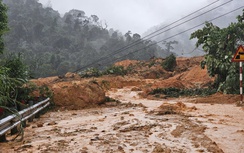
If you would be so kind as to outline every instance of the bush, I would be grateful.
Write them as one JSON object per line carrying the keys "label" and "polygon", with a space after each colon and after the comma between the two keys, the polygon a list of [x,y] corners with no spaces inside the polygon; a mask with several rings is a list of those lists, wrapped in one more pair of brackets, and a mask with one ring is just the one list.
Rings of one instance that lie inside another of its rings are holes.
{"label": "bush", "polygon": [[14,78],[18,78],[22,79],[26,81],[30,78],[30,75],[28,71],[28,67],[24,64],[22,59],[21,54],[15,55],[17,54],[10,54],[4,61],[4,62],[3,66],[9,69],[8,73],[7,71],[9,77]]}
{"label": "bush", "polygon": [[88,69],[82,72],[81,72],[80,76],[83,78],[96,77],[98,77],[102,75],[102,73],[96,68],[88,68]]}
{"label": "bush", "polygon": [[170,71],[174,71],[175,68],[177,64],[176,63],[176,59],[175,55],[171,54],[172,55],[168,56],[162,64],[162,66],[165,70]]}
{"label": "bush", "polygon": [[127,70],[122,66],[113,66],[111,67],[110,67],[106,70],[105,70],[104,74],[106,75],[110,74],[117,75],[122,75],[123,76],[127,74]]}

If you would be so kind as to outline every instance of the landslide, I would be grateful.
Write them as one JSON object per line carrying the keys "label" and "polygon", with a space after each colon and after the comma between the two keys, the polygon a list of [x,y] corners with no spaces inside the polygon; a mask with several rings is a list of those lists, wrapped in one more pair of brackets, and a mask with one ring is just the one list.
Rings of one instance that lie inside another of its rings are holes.
{"label": "landslide", "polygon": [[[165,59],[159,58],[152,59],[147,61],[127,60],[122,61],[115,63],[115,66],[123,66],[127,71],[127,75],[123,76],[109,75],[105,75],[98,77],[86,78],[82,78],[77,74],[72,73],[68,73],[63,77],[58,77],[58,76],[46,78],[41,78],[31,81],[39,85],[46,85],[52,90],[54,94],[53,98],[54,102],[57,106],[73,109],[79,109],[89,107],[93,107],[102,104],[106,101],[105,93],[112,88],[121,88],[131,86],[136,86],[132,89],[142,91],[141,95],[146,98],[153,89],[160,88],[167,88],[172,87],[181,89],[198,88],[207,88],[214,80],[214,78],[209,77],[206,69],[200,69],[200,63],[204,57],[198,57],[186,58],[180,57],[176,59],[177,65],[173,72],[167,71],[163,69],[162,64]],[[198,102],[204,102],[204,99],[197,101]]]}

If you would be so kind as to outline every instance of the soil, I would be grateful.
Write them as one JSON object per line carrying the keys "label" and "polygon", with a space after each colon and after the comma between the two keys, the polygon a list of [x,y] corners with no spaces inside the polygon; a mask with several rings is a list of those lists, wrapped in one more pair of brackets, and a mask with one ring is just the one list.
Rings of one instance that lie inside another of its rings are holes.
{"label": "soil", "polygon": [[[155,88],[161,87],[196,88],[206,88],[214,79],[207,76],[207,71],[197,67],[202,57],[196,57],[194,58],[181,58],[177,59],[177,69],[173,72],[166,72],[157,66],[164,59],[153,59],[153,66],[149,68],[148,64],[152,65],[152,61],[142,63],[141,61],[122,61],[118,65],[133,67],[136,71],[126,76],[105,76],[97,78],[83,79],[76,75],[71,73],[67,74],[62,78],[58,77],[44,78],[32,81],[40,85],[48,85],[54,92],[54,101],[57,107],[31,122],[27,123],[25,130],[24,141],[10,141],[6,143],[0,143],[0,153],[23,152],[23,153],[36,152],[62,152],[101,153],[134,153],[138,152],[147,153],[186,153],[190,152],[223,153],[240,153],[244,152],[244,111],[243,107],[237,107],[236,104],[239,100],[239,95],[226,95],[219,93],[206,97],[187,97],[160,99],[153,99],[148,97],[148,93]],[[148,79],[146,75],[158,69],[159,68],[161,78],[152,78]],[[108,97],[118,100],[107,102],[103,100]],[[9,134],[6,138],[10,139]]]}

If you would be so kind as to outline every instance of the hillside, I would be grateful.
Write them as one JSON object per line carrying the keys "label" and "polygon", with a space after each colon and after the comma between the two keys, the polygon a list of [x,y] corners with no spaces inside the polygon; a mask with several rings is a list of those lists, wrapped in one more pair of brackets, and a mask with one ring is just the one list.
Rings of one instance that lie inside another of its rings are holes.
{"label": "hillside", "polygon": [[[7,53],[21,53],[25,62],[28,66],[34,78],[59,75],[63,75],[68,72],[72,72],[78,69],[91,64],[92,67],[103,68],[108,66],[118,59],[131,59],[144,60],[156,56],[156,52],[165,53],[158,45],[149,46],[154,42],[149,40],[138,43],[141,39],[140,34],[128,32],[124,34],[115,29],[107,29],[107,25],[100,21],[98,16],[96,15],[87,16],[84,11],[74,9],[67,12],[62,16],[50,7],[43,7],[43,5],[36,0],[2,0],[8,6],[8,23],[10,31],[6,34],[4,38],[6,50]],[[135,42],[138,44],[126,49],[121,49]],[[133,51],[138,50],[137,53]]]}

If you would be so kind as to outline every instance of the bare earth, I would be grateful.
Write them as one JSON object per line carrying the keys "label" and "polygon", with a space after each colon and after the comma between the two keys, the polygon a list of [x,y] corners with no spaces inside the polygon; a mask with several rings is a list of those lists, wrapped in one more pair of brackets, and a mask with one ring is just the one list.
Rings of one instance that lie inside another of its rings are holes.
{"label": "bare earth", "polygon": [[[184,153],[207,152],[244,153],[244,111],[241,107],[237,107],[233,104],[207,104],[193,103],[194,99],[189,99],[185,98],[165,100],[150,100],[139,98],[138,91],[131,91],[131,88],[114,89],[107,92],[107,95],[121,101],[121,104],[113,102],[108,103],[102,107],[89,109],[77,110],[60,110],[49,112],[32,122],[25,130],[25,138],[23,142],[10,142],[0,144],[1,153],[22,152],[62,152],[103,153],[112,153],[116,152],[137,153],[146,153],[150,152],[157,153]],[[186,104],[175,109],[176,104],[182,103]],[[167,108],[166,112],[163,108]]]}

